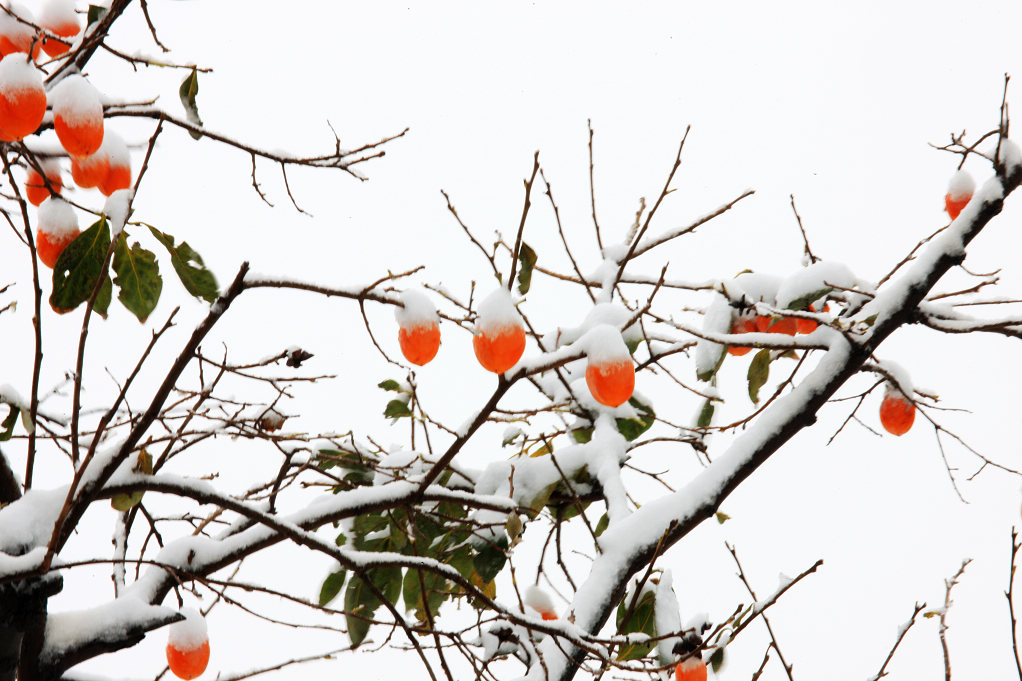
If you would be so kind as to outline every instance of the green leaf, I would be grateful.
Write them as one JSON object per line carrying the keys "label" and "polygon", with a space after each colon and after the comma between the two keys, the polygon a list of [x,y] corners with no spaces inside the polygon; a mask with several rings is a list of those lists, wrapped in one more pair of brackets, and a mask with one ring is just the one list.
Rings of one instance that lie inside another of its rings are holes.
{"label": "green leaf", "polygon": [[[448,591],[446,579],[432,572],[409,569],[404,576],[403,585],[403,597],[406,610],[414,611],[418,620],[425,625],[430,621],[425,609],[427,606],[431,615],[435,616],[441,604],[446,600]],[[427,596],[424,603],[422,596],[422,588],[424,584]]]}
{"label": "green leaf", "polygon": [[629,403],[639,412],[639,416],[626,419],[616,419],[617,430],[629,441],[633,441],[643,434],[652,426],[655,421],[655,413],[651,407],[640,402],[635,397],[629,398]]}
{"label": "green leaf", "polygon": [[531,285],[531,279],[534,267],[537,260],[537,256],[534,250],[526,243],[522,242],[518,255],[519,261],[519,271],[517,277],[519,292],[523,295],[527,294]]}
{"label": "green leaf", "polygon": [[725,652],[725,648],[717,648],[710,659],[710,664],[715,674],[720,670],[724,663]]}
{"label": "green leaf", "polygon": [[390,400],[385,409],[384,416],[390,418],[394,418],[409,417],[413,415],[405,400],[398,399]]}
{"label": "green leaf", "polygon": [[[345,592],[344,608],[349,635],[353,647],[357,647],[366,639],[370,626],[369,620],[382,603],[361,578],[353,574]],[[366,576],[391,604],[395,604],[401,593],[401,569],[396,567],[370,569],[366,571]]]}
{"label": "green leaf", "polygon": [[[179,95],[187,116],[188,121],[197,126],[202,126],[203,124],[197,110],[196,98],[199,88],[197,71],[194,67],[190,74],[184,79],[179,89]],[[193,139],[197,140],[201,138],[203,134],[189,130],[189,132]]]}
{"label": "green leaf", "polygon": [[711,399],[706,399],[700,411],[696,424],[696,428],[706,428],[710,426],[715,409],[715,405]]}
{"label": "green leaf", "polygon": [[102,218],[77,236],[63,251],[56,262],[53,273],[53,288],[49,301],[53,309],[60,313],[68,312],[89,299],[100,277],[105,278],[93,308],[100,314],[105,316],[111,297],[112,288],[103,266],[110,244],[110,232],[106,220]]}
{"label": "green leaf", "polygon": [[730,516],[722,512],[715,512],[715,517],[719,524],[723,524],[730,519]]}
{"label": "green leaf", "polygon": [[[655,623],[655,591],[650,589],[643,592],[629,617],[625,621],[626,611],[632,600],[631,594],[627,596],[618,607],[617,618],[618,631],[622,634],[637,633],[643,633],[653,637],[657,635]],[[646,656],[655,645],[654,641],[622,646],[618,653],[618,659],[622,661],[638,659]]]}
{"label": "green leaf", "polygon": [[571,431],[572,436],[576,442],[582,444],[590,442],[593,436],[594,428],[592,427],[588,427],[584,428],[579,428]]}
{"label": "green leaf", "polygon": [[167,249],[171,256],[171,262],[180,280],[187,291],[192,295],[213,303],[219,295],[218,286],[214,275],[206,268],[200,255],[189,246],[186,241],[176,246],[174,237],[149,226],[150,230],[158,241]]}
{"label": "green leaf", "polygon": [[485,583],[492,581],[501,570],[506,562],[507,557],[505,552],[508,546],[508,541],[507,537],[502,536],[494,542],[488,542],[476,555],[473,560],[475,570]]}
{"label": "green leaf", "polygon": [[318,601],[320,606],[324,606],[331,602],[340,592],[343,587],[346,577],[346,572],[343,568],[338,571],[333,572],[326,577],[321,588]]}
{"label": "green leaf", "polygon": [[87,26],[101,21],[108,11],[106,7],[90,4],[87,16]]}
{"label": "green leaf", "polygon": [[758,403],[759,399],[759,390],[767,381],[769,376],[770,350],[764,349],[758,352],[753,359],[749,367],[747,376],[748,380],[748,393],[753,403]]}
{"label": "green leaf", "polygon": [[151,251],[143,248],[136,242],[128,249],[126,236],[123,232],[117,237],[113,259],[113,269],[116,274],[113,283],[119,287],[118,300],[143,323],[156,306],[162,290],[162,282],[155,256]]}
{"label": "green leaf", "polygon": [[9,404],[9,414],[0,425],[0,442],[8,441],[12,436],[14,427],[19,416],[20,408],[12,404]]}
{"label": "green leaf", "polygon": [[807,293],[789,302],[785,309],[794,310],[802,310],[807,308],[812,303],[833,291],[833,287],[827,287]]}
{"label": "green leaf", "polygon": [[601,536],[604,531],[609,527],[609,517],[607,513],[604,513],[600,518],[595,528],[594,533],[596,537]]}
{"label": "green leaf", "polygon": [[400,384],[395,380],[391,379],[387,379],[379,383],[378,387],[386,391],[391,391],[400,392],[401,390]]}
{"label": "green leaf", "polygon": [[872,327],[875,323],[878,317],[878,314],[873,314],[866,318],[863,322],[867,327]]}

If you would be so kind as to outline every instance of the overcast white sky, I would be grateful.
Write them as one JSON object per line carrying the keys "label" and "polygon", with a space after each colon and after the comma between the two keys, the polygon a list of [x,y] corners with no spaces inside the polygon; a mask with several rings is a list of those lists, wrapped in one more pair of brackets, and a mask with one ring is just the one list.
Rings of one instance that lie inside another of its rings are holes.
{"label": "overcast white sky", "polygon": [[[294,196],[312,218],[292,209],[276,167],[259,166],[261,186],[277,207],[270,209],[252,191],[248,157],[172,130],[163,137],[136,205],[136,216],[192,243],[225,284],[246,258],[254,270],[338,284],[367,283],[386,273],[427,265],[421,279],[465,294],[471,279],[489,287],[488,266],[466,243],[439,194],[445,188],[476,235],[513,232],[521,213],[522,185],[538,149],[568,232],[590,270],[598,264],[589,214],[587,119],[595,130],[597,209],[606,234],[623,236],[642,197],[656,197],[686,126],[692,126],[673,194],[661,210],[659,228],[675,227],[753,187],[757,194],[703,232],[640,265],[652,272],[668,261],[673,278],[694,280],[732,275],[746,268],[786,275],[800,266],[801,240],[788,201],[794,193],[815,253],[874,281],[944,220],[942,194],[958,159],[927,145],[946,142],[951,131],[985,132],[996,125],[1005,72],[1022,76],[1022,5],[1012,2],[552,3],[152,2],[151,14],[173,61],[215,68],[200,77],[199,109],[207,126],[265,147],[312,152],[332,145],[329,120],[347,148],[411,127],[380,159],[364,166],[365,184],[341,173],[296,171],[289,176]],[[877,437],[854,424],[829,447],[823,447],[850,407],[845,402],[823,410],[818,428],[800,435],[722,506],[732,521],[701,527],[668,555],[685,618],[699,610],[721,619],[744,597],[723,542],[735,543],[759,592],[774,589],[779,571],[793,575],[822,556],[826,564],[771,612],[780,642],[799,679],[863,679],[876,671],[916,600],[939,606],[947,578],[967,556],[975,559],[955,593],[949,637],[956,678],[1004,678],[1013,673],[1005,601],[1010,526],[1019,522],[1019,481],[991,471],[961,486],[969,505],[956,500],[931,428],[921,421],[905,438]],[[289,406],[305,426],[346,430],[366,423],[386,437],[375,383],[395,373],[371,355],[357,311],[346,303],[256,292],[236,305],[216,336],[240,359],[267,356],[296,343],[317,354],[316,370],[340,375],[338,382]],[[946,414],[947,424],[990,457],[1018,467],[1018,349],[999,339],[947,339],[907,328],[884,345],[880,356],[900,362],[947,406],[973,411]],[[210,620],[214,652],[207,678],[280,659],[286,649],[309,652],[344,645],[339,633],[300,633],[292,644],[265,623]],[[449,334],[438,360],[419,374],[439,416],[458,424],[493,381],[473,364],[467,334]],[[134,363],[130,352],[181,301],[183,334],[204,309],[167,276],[163,300],[146,328],[117,307],[89,339],[116,376]],[[25,301],[2,328],[14,349],[0,358],[0,380],[28,386],[29,292],[26,258],[9,237],[0,251],[0,285],[15,280]],[[970,249],[967,266],[981,273],[1004,267],[1002,295],[1019,297],[1019,197]],[[106,59],[95,59],[89,76],[110,98],[139,101],[159,94],[162,106],[178,113],[179,71],[131,71]],[[931,678],[943,670],[935,620],[912,631],[890,669],[892,679]],[[88,670],[147,677],[166,640],[159,632],[133,651],[93,662]],[[566,269],[546,204],[537,201],[526,235],[544,262]],[[579,299],[544,299],[540,286],[530,296],[530,312],[543,325],[576,323],[586,312]],[[751,631],[736,643],[721,679],[747,679],[761,661],[763,636]],[[110,43],[126,52],[158,53],[135,7],[115,29]],[[264,573],[306,595],[316,593],[325,563],[282,564]],[[699,471],[689,452],[674,450],[642,463],[675,469],[676,481]],[[374,654],[360,678],[408,678],[393,656]],[[722,373],[722,389],[742,410],[744,363],[735,362]],[[70,361],[57,348],[48,354],[44,386],[60,378]],[[81,541],[107,542],[112,515],[93,518]],[[78,314],[58,319],[46,313],[47,333],[77,335]],[[152,129],[133,121],[113,121],[129,142],[144,143]],[[391,310],[369,310],[389,349]],[[504,456],[493,439],[474,445],[481,462]],[[694,403],[656,405],[682,422],[691,417]],[[951,445],[950,463],[971,473],[977,461]],[[61,607],[88,602],[72,586],[87,583],[70,577]],[[340,673],[320,666],[283,673],[283,679]],[[977,180],[989,176],[989,167],[969,161]],[[862,416],[874,428],[877,398]],[[785,677],[774,661],[763,679]],[[109,580],[97,571],[92,583],[109,590]]]}

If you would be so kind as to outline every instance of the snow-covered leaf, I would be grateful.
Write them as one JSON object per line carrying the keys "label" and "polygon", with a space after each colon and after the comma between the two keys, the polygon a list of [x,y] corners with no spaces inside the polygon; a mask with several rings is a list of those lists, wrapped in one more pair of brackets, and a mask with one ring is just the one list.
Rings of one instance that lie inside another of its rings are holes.
{"label": "snow-covered leaf", "polygon": [[[179,95],[185,110],[188,121],[197,126],[202,126],[203,124],[197,110],[196,96],[199,90],[197,71],[194,67],[190,74],[184,79],[179,89]],[[201,138],[203,134],[189,130],[189,134],[196,140]]]}

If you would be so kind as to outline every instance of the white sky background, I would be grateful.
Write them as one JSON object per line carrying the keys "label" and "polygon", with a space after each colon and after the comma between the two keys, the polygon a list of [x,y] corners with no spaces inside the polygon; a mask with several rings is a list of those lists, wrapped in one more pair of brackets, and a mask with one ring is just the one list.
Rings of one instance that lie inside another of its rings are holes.
{"label": "white sky background", "polygon": [[[191,2],[150,2],[152,17],[174,61],[212,66],[216,73],[200,76],[199,111],[208,127],[265,147],[310,152],[331,147],[330,120],[347,148],[411,127],[380,159],[362,167],[370,182],[327,171],[290,172],[291,191],[313,219],[291,208],[276,167],[261,164],[258,177],[275,208],[266,207],[252,190],[248,157],[172,130],[163,136],[138,199],[135,216],[190,242],[226,286],[245,258],[255,271],[339,284],[365,283],[425,263],[421,278],[466,296],[471,279],[488,291],[489,267],[447,214],[440,188],[447,189],[465,222],[485,241],[497,229],[512,238],[521,212],[522,186],[537,148],[572,243],[590,272],[598,263],[589,211],[586,119],[595,128],[597,208],[606,237],[622,237],[642,197],[656,199],[686,125],[692,125],[682,167],[652,229],[677,227],[752,188],[758,192],[723,218],[632,266],[653,274],[668,260],[672,279],[724,278],[747,268],[784,275],[800,267],[802,244],[787,198],[794,193],[815,253],[875,281],[925,235],[946,221],[942,194],[958,158],[932,149],[953,131],[983,132],[995,127],[1005,72],[1022,76],[1022,6],[1012,2],[958,3],[768,3],[646,4],[634,11],[612,4],[354,3]],[[1019,480],[991,471],[961,485],[969,506],[956,500],[930,428],[921,417],[907,436],[878,438],[854,423],[826,449],[850,402],[824,408],[817,428],[800,435],[723,504],[732,521],[705,524],[668,554],[685,619],[701,610],[720,620],[747,599],[722,543],[735,543],[758,593],[775,589],[778,571],[793,575],[822,557],[826,564],[770,610],[780,644],[798,679],[861,679],[875,673],[916,600],[941,605],[944,582],[967,556],[975,559],[955,592],[949,635],[955,678],[1004,678],[1013,673],[1005,603],[1010,526],[1019,521]],[[373,355],[355,305],[305,294],[253,291],[240,299],[204,348],[226,342],[235,360],[260,358],[297,344],[316,354],[309,370],[340,376],[320,389],[298,390],[288,428],[367,432],[403,444],[407,428],[387,429],[379,417],[387,398],[374,384],[402,374]],[[905,365],[917,386],[940,393],[942,404],[974,412],[939,414],[946,424],[991,458],[1017,467],[1017,350],[999,338],[948,338],[905,328],[883,345],[879,356]],[[215,616],[210,621],[213,655],[206,678],[344,644],[339,634],[282,631],[254,621]],[[187,297],[165,264],[164,298],[145,328],[115,303],[107,323],[93,326],[89,367],[98,397],[105,389],[102,365],[122,379],[152,330],[180,302],[180,340],[205,308]],[[461,422],[494,382],[474,361],[468,335],[446,327],[440,357],[418,373],[428,408],[452,426]],[[26,257],[20,248],[0,247],[0,284],[18,281],[18,315],[0,320],[5,337],[0,376],[29,391],[30,306]],[[1002,295],[1018,297],[1019,197],[1015,197],[970,249],[966,266],[984,273],[1004,266]],[[176,93],[183,71],[132,71],[97,58],[89,75],[109,97],[135,100],[160,95],[163,107],[181,113]],[[931,678],[943,671],[935,621],[917,624],[890,667],[891,678]],[[542,328],[578,323],[587,310],[580,293],[565,298],[538,273],[526,308]],[[89,671],[146,678],[158,671],[166,636],[159,631],[134,650],[92,662]],[[258,574],[303,595],[314,596],[328,564],[299,552]],[[544,264],[568,271],[545,198],[537,191],[525,236]],[[45,311],[45,332],[68,340],[67,349],[48,348],[43,385],[52,385],[70,366],[81,312],[59,318]],[[247,450],[225,441],[186,472],[222,471],[225,486],[244,487]],[[406,678],[414,658],[375,654],[343,658],[343,671],[372,679]],[[54,607],[81,607],[110,592],[108,575],[99,570],[70,576]],[[756,626],[735,642],[723,679],[747,679],[762,659],[764,636]],[[117,25],[110,42],[126,52],[157,53],[136,7]],[[691,452],[680,447],[638,457],[651,470],[670,468],[676,484],[699,471]],[[726,360],[721,385],[735,415],[749,408],[743,378],[750,356]],[[698,402],[655,387],[640,375],[638,386],[674,421],[690,421]],[[114,514],[93,512],[77,541],[106,546]],[[483,462],[504,457],[497,430],[478,436],[464,454]],[[369,309],[378,338],[398,356],[392,310]],[[52,453],[41,461],[37,486],[63,482],[67,463]],[[121,119],[112,122],[130,142],[145,142],[152,127]],[[948,457],[968,475],[978,462],[953,444]],[[320,665],[281,673],[284,680],[339,672]],[[859,413],[875,429],[879,391]],[[969,161],[978,182],[990,175],[989,166]],[[763,679],[785,677],[775,659]],[[79,196],[101,205],[95,191]],[[1013,82],[1008,102],[1020,101]]]}

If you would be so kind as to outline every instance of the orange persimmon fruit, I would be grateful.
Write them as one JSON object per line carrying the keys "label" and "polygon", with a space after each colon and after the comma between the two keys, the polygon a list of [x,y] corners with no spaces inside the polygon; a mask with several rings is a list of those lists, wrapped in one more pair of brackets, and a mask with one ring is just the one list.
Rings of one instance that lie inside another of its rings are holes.
{"label": "orange persimmon fruit", "polygon": [[958,170],[950,179],[947,192],[945,196],[945,209],[951,219],[955,220],[971,200],[975,189],[975,183],[969,172],[962,170]]}
{"label": "orange persimmon fruit", "polygon": [[186,618],[169,626],[166,656],[170,670],[179,678],[188,681],[201,675],[207,667],[210,655],[210,649],[206,622],[198,612],[190,608],[182,608],[181,613]]}
{"label": "orange persimmon fruit", "polygon": [[908,400],[901,392],[896,389],[888,388],[881,403],[879,413],[881,423],[886,430],[893,435],[900,436],[908,432],[913,425],[915,413],[915,405]]}
{"label": "orange persimmon fruit", "polygon": [[473,338],[473,348],[478,361],[483,368],[494,373],[501,374],[512,368],[523,355],[526,344],[525,330],[520,316],[507,290],[498,288],[480,303],[476,323],[476,332]]}
{"label": "orange persimmon fruit", "polygon": [[440,344],[439,316],[433,303],[426,295],[416,289],[408,289],[400,293],[400,304],[395,310],[395,317],[399,326],[398,339],[401,350],[406,359],[413,364],[421,366],[427,364],[437,355]]}
{"label": "orange persimmon fruit", "polygon": [[7,56],[0,60],[0,139],[7,142],[18,141],[33,133],[39,128],[46,110],[47,100],[41,73],[29,61],[26,55],[15,53]]}
{"label": "orange persimmon fruit", "polygon": [[473,336],[473,348],[478,361],[483,368],[494,373],[501,374],[513,367],[523,355],[526,343],[525,331],[521,325],[511,325],[480,332]]}
{"label": "orange persimmon fruit", "polygon": [[[39,25],[51,33],[62,38],[70,39],[75,37],[81,29],[72,0],[49,0],[41,10],[39,18]],[[70,40],[59,40],[45,36],[41,42],[42,49],[49,57],[58,57],[68,52],[70,48]]]}
{"label": "orange persimmon fruit", "polygon": [[398,337],[401,350],[406,359],[413,364],[421,366],[426,364],[432,360],[438,352],[440,344],[440,331],[438,326],[435,322],[430,324],[423,324],[407,328],[403,326],[399,328]]}
{"label": "orange persimmon fruit", "polygon": [[698,656],[686,659],[675,667],[675,673],[676,681],[706,681],[707,677],[707,667]]}
{"label": "orange persimmon fruit", "polygon": [[[734,322],[731,329],[731,334],[738,334],[754,332],[759,330],[756,317],[743,317]],[[739,346],[728,346],[728,353],[735,356],[742,356],[750,352],[751,347]]]}
{"label": "orange persimmon fruit", "polygon": [[43,264],[52,269],[63,251],[80,233],[77,216],[70,204],[58,197],[52,197],[44,200],[39,207],[38,214],[36,237],[36,249],[40,260]]}
{"label": "orange persimmon fruit", "polygon": [[186,649],[180,649],[169,643],[166,648],[167,661],[171,671],[179,678],[188,681],[201,675],[207,667],[210,654],[210,649],[208,640],[197,647]]}
{"label": "orange persimmon fruit", "polygon": [[103,108],[99,92],[82,76],[73,75],[65,78],[50,92],[54,118],[54,129],[63,148],[73,157],[85,157],[94,154],[101,146],[104,134]]}
{"label": "orange persimmon fruit", "polygon": [[46,179],[33,167],[28,167],[25,183],[25,196],[32,205],[38,206],[51,195],[59,195],[63,187],[59,164],[52,162],[43,162],[41,166]]}

